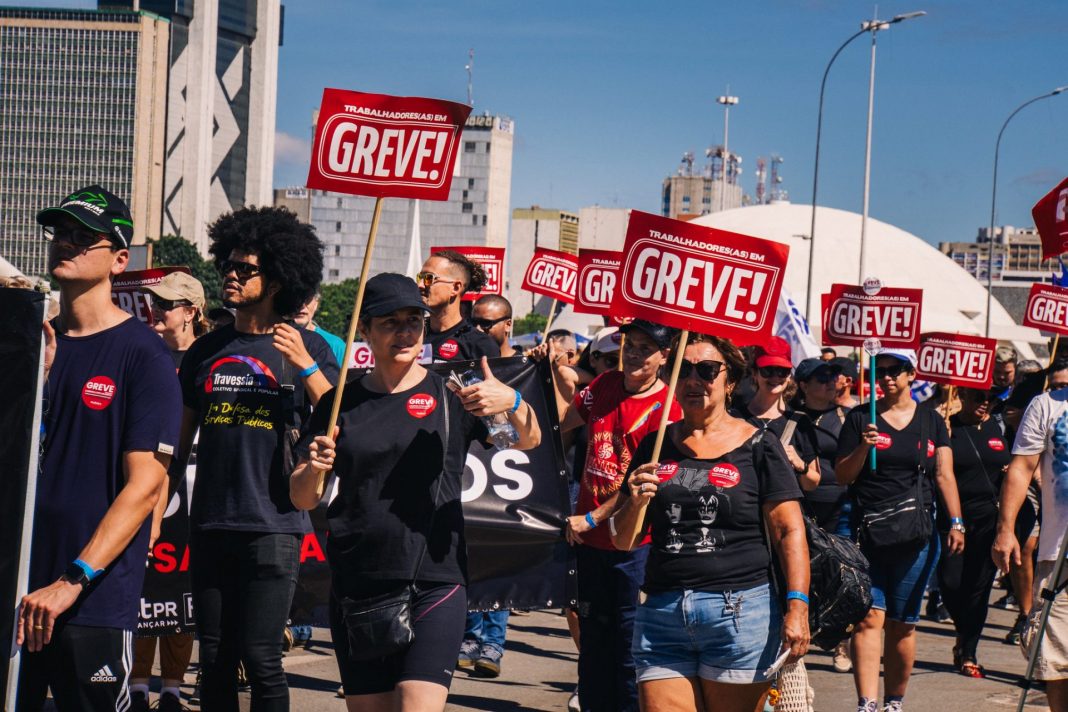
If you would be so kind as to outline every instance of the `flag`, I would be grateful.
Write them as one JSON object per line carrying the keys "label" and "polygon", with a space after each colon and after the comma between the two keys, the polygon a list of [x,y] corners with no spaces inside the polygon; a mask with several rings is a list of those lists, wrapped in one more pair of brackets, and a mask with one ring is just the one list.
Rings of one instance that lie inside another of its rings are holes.
{"label": "flag", "polygon": [[1059,255],[1068,250],[1068,177],[1038,201],[1032,208],[1032,216],[1041,239],[1043,259]]}
{"label": "flag", "polygon": [[807,358],[819,357],[821,353],[820,347],[813,338],[807,322],[798,306],[784,288],[780,293],[773,332],[777,336],[781,337],[790,344],[792,361],[795,365]]}
{"label": "flag", "polygon": [[1051,278],[1051,284],[1060,287],[1068,287],[1068,266],[1066,266],[1062,258],[1058,255],[1058,261],[1061,268],[1061,274],[1059,275],[1054,273]]}

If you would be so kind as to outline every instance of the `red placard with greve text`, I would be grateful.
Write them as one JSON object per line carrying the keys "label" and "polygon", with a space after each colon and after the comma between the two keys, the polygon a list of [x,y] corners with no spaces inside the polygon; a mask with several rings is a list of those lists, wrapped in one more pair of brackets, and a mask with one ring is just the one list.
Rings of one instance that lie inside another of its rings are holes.
{"label": "red placard with greve text", "polygon": [[992,385],[994,357],[997,341],[983,337],[942,332],[929,332],[921,335],[920,345],[917,351],[917,379],[954,386],[987,390]]}
{"label": "red placard with greve text", "polygon": [[578,258],[574,255],[560,251],[538,248],[525,272],[522,289],[546,296],[568,304],[574,304],[578,271]]}
{"label": "red placard with greve text", "polygon": [[832,284],[830,293],[825,295],[823,318],[824,329],[823,343],[827,345],[842,345],[863,347],[866,339],[878,338],[883,347],[909,348],[914,349],[919,346],[922,299],[922,289]]}
{"label": "red placard with greve text", "polygon": [[623,256],[622,252],[606,250],[580,249],[578,256],[578,283],[574,311],[578,313],[593,314],[603,316],[611,316],[612,301],[618,282]]}
{"label": "red placard with greve text", "polygon": [[462,128],[472,107],[448,101],[416,97],[399,97],[327,88],[324,92],[318,118],[307,184],[308,188],[358,195],[436,200],[447,200],[455,162],[459,151]]}
{"label": "red placard with greve text", "polygon": [[789,252],[784,244],[701,226],[633,210],[629,219],[620,284],[615,293],[612,308],[617,316],[645,319],[676,328],[725,336],[742,345],[764,343],[771,334]]}
{"label": "red placard with greve text", "polygon": [[1068,335],[1068,289],[1040,283],[1036,283],[1032,285],[1022,323],[1023,326],[1032,327],[1044,331]]}
{"label": "red placard with greve text", "polygon": [[153,322],[151,307],[151,297],[141,290],[145,287],[158,285],[164,276],[173,272],[180,272],[191,273],[187,266],[172,266],[143,270],[127,271],[115,276],[112,281],[112,300],[114,304],[150,326]]}
{"label": "red placard with greve text", "polygon": [[473,301],[484,295],[492,294],[497,295],[503,294],[503,279],[505,252],[505,248],[474,246],[453,246],[449,247],[431,247],[431,254],[446,250],[457,252],[480,264],[485,271],[487,280],[483,289],[477,292],[470,291],[464,294],[463,301]]}
{"label": "red placard with greve text", "polygon": [[1038,201],[1032,209],[1032,216],[1041,239],[1043,259],[1055,257],[1068,251],[1068,177]]}

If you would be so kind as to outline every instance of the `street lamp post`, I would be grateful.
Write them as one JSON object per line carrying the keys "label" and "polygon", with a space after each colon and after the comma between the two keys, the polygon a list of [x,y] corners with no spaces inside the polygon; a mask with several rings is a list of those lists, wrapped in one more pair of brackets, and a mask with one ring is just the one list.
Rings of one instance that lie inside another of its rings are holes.
{"label": "street lamp post", "polygon": [[990,222],[988,236],[987,297],[985,327],[985,337],[990,338],[992,300],[992,282],[994,251],[995,244],[994,239],[998,165],[1000,144],[1004,132],[1010,121],[1024,108],[1042,99],[1054,96],[1068,90],[1068,86],[1061,86],[1051,91],[1026,101],[1014,110],[1004,122],[997,136],[993,170],[993,180]]}
{"label": "street lamp post", "polygon": [[738,104],[739,100],[738,96],[732,96],[728,94],[720,96],[716,99],[717,103],[724,106],[724,128],[723,163],[721,181],[720,212],[725,209],[725,193],[727,186],[727,177],[729,162],[728,137],[729,121],[729,110],[731,106]]}
{"label": "street lamp post", "polygon": [[[840,45],[832,56],[825,69],[821,82],[818,110],[817,127],[813,180],[811,222],[809,236],[810,242],[810,256],[815,250],[816,214],[818,187],[818,175],[822,127],[823,106],[826,83],[831,67],[844,49],[854,40],[867,32],[872,31],[874,40],[874,32],[866,21],[859,30]],[[811,321],[813,270],[814,259],[810,257],[807,282],[806,309],[806,320]],[[926,13],[920,12],[895,16],[891,20],[882,22],[888,26]]]}

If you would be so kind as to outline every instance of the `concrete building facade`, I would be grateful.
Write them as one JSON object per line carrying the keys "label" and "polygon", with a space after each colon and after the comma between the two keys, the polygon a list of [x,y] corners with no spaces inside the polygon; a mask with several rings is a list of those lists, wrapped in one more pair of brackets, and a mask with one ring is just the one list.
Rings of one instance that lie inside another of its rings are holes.
{"label": "concrete building facade", "polygon": [[43,207],[56,204],[71,191],[89,184],[99,184],[128,202],[134,219],[134,243],[143,244],[146,238],[160,236],[164,174],[167,78],[170,22],[149,12],[0,8],[0,254],[26,274],[37,275],[44,273],[46,245],[34,216]]}
{"label": "concrete building facade", "polygon": [[[579,215],[558,209],[533,206],[529,208],[517,208],[512,212],[511,235],[506,257],[506,286],[505,295],[513,305],[513,316],[520,317],[534,311],[541,298],[522,290],[523,277],[537,247],[577,254],[579,242]],[[548,311],[548,302],[542,311]]]}

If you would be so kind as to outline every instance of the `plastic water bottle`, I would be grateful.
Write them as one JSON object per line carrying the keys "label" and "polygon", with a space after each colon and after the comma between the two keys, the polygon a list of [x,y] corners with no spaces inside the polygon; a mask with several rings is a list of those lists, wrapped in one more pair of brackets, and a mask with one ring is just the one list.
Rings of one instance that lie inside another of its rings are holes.
{"label": "plastic water bottle", "polygon": [[[519,434],[509,420],[507,414],[502,412],[495,415],[480,416],[487,428],[490,441],[500,450],[511,448],[519,441]],[[470,370],[460,375],[465,386],[472,386],[485,380],[477,372]]]}

